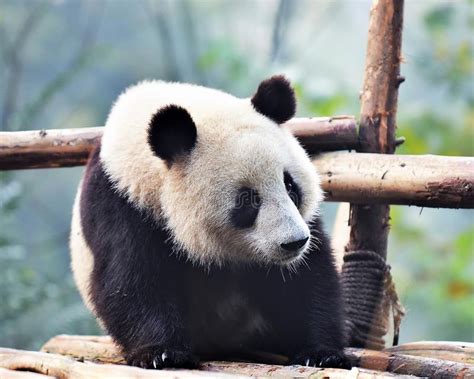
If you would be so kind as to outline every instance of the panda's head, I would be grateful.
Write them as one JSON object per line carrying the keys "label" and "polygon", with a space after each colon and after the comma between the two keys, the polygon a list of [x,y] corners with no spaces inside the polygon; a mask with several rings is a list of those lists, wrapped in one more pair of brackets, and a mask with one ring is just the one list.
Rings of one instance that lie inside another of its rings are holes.
{"label": "panda's head", "polygon": [[[288,81],[283,76],[274,76],[260,84],[254,96],[249,99],[240,99],[216,90],[195,86],[174,83],[150,82],[139,85],[121,96],[109,117],[104,135],[101,157],[110,176],[137,206],[149,209],[165,223],[175,243],[192,261],[206,265],[234,262],[288,265],[300,261],[312,242],[308,225],[317,213],[322,196],[319,178],[309,158],[297,141],[282,124],[294,116],[296,106],[294,93]],[[123,116],[129,121],[124,123]]]}

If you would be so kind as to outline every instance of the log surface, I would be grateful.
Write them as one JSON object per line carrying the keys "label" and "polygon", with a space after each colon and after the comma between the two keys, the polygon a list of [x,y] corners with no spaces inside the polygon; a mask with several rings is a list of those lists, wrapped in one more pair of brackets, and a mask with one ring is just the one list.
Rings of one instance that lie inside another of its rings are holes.
{"label": "log surface", "polygon": [[[56,129],[36,131],[6,132],[0,132],[0,170],[66,167],[84,165],[91,151],[100,141],[103,131],[103,127],[95,127],[93,128],[69,129]],[[338,117],[296,118],[289,121],[283,126],[290,130],[310,152],[350,149],[355,149],[358,145],[357,125],[353,116],[339,116]]]}
{"label": "log surface", "polygon": [[87,350],[83,353],[78,361],[70,357],[77,357],[79,351],[73,353],[70,346],[63,354],[36,352],[0,348],[0,367],[12,370],[34,371],[39,374],[46,374],[54,377],[74,379],[123,378],[177,378],[181,379],[208,378],[267,378],[271,377],[298,378],[327,378],[342,379],[349,378],[368,379],[391,378],[398,377],[398,375],[370,370],[354,368],[350,371],[337,369],[326,369],[298,366],[284,366],[242,362],[226,362],[220,361],[204,362],[200,370],[167,369],[163,370],[148,370],[121,364],[100,363],[90,362]]}
{"label": "log surface", "polygon": [[[434,357],[421,357],[410,353],[414,344],[407,344],[406,350],[403,345],[398,347],[403,354],[393,353],[388,349],[381,352],[372,350],[348,348],[346,352],[359,368],[355,368],[351,371],[328,369],[321,369],[297,366],[282,366],[278,364],[264,364],[240,362],[206,362],[203,366],[203,370],[262,377],[271,376],[300,377],[308,377],[313,375],[317,377],[344,378],[354,377],[363,378],[387,378],[399,375],[409,375],[445,378],[467,378],[474,375],[474,365],[463,362],[450,361],[443,359],[434,359]],[[51,339],[43,346],[42,351],[78,358],[82,360],[107,363],[124,363],[119,351],[108,336],[76,336],[60,335]],[[437,342],[424,342],[425,349],[438,349],[438,356],[442,357],[442,348]],[[460,343],[451,343],[449,351],[461,346],[467,346],[470,344]],[[472,359],[474,355],[473,351],[465,348],[463,353]]]}
{"label": "log surface", "polygon": [[411,155],[393,155],[335,152],[322,154],[312,160],[322,179],[322,186],[326,193],[326,200],[349,202],[356,204],[394,204],[413,205],[426,207],[455,208],[474,208],[474,158],[453,157],[426,155],[419,156]]}
{"label": "log surface", "polygon": [[76,166],[85,164],[89,155],[92,150],[100,141],[102,134],[103,127],[93,127],[95,128],[71,129],[64,129],[33,131],[9,132],[0,132],[0,170],[6,170],[40,168],[51,168]]}
{"label": "log surface", "polygon": [[55,379],[55,377],[47,375],[39,374],[34,372],[26,371],[19,371],[2,368],[0,366],[0,378],[3,379]]}
{"label": "log surface", "polygon": [[437,342],[423,341],[418,342],[414,342],[388,348],[385,350],[392,353],[412,355],[426,357],[441,359],[474,365],[474,343],[470,342],[449,342],[441,341]]}
{"label": "log surface", "polygon": [[78,361],[72,359],[61,355],[11,349],[0,348],[0,367],[12,370],[32,371],[37,373],[44,374],[59,378],[72,379],[124,378],[169,378],[184,379],[207,378],[239,378],[246,379],[250,376],[242,375],[236,376],[224,373],[216,373],[197,370],[148,370],[124,365],[106,364],[99,364],[90,362]]}

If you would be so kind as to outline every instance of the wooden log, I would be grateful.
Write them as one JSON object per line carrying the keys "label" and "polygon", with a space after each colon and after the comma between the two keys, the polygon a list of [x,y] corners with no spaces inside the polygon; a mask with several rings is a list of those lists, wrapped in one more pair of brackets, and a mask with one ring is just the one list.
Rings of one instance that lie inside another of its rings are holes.
{"label": "wooden log", "polygon": [[33,168],[51,168],[76,166],[85,164],[91,151],[100,141],[102,134],[102,127],[93,127],[95,128],[72,129],[64,129],[33,131],[9,132],[0,132],[0,170],[30,169]]}
{"label": "wooden log", "polygon": [[19,371],[11,370],[3,368],[0,367],[0,378],[3,379],[55,379],[55,377],[47,375],[40,374],[33,372],[23,371]]}
{"label": "wooden log", "polygon": [[[409,156],[388,156],[372,154],[349,154],[345,152],[336,152],[316,155],[313,160],[315,166],[322,176],[322,184],[328,201],[345,201],[355,203],[378,204],[388,203],[429,207],[474,208],[474,157]],[[20,139],[14,137],[0,145],[0,167],[20,167],[24,168],[45,167],[60,167],[85,163],[90,150],[100,139],[102,128],[62,130],[52,131],[42,137],[36,132],[19,132]],[[301,119],[301,124],[294,127],[294,132],[304,140],[305,135],[311,127],[301,127],[307,122]],[[8,150],[14,145],[23,152],[9,156]],[[26,157],[25,160],[16,160],[22,156]],[[324,121],[329,125],[330,121]]]}
{"label": "wooden log", "polygon": [[351,150],[359,147],[359,140],[357,128],[355,120],[353,116],[336,116],[334,117],[304,118],[295,118],[284,124],[298,139],[304,148],[310,153],[325,151],[346,150]]}
{"label": "wooden log", "polygon": [[[404,344],[399,347],[407,356],[386,350],[382,352],[364,349],[349,348],[345,351],[359,367],[359,379],[371,374],[382,375],[382,373],[372,370],[388,371],[393,374],[422,376],[450,378],[474,376],[474,365],[463,362],[451,362],[446,360],[427,357],[409,356],[411,344],[407,344],[407,349],[403,350]],[[108,363],[123,363],[123,359],[118,349],[108,336],[78,336],[60,335],[51,339],[43,346],[42,351],[68,356],[83,360]],[[237,373],[253,376],[272,372],[274,376],[276,372],[284,376],[297,372],[310,375],[318,369],[297,366],[281,367],[286,358],[281,356],[276,356],[275,364],[269,365],[242,363],[218,362],[208,362],[204,365],[203,370]],[[430,345],[432,350],[438,345],[438,356],[442,356],[442,346],[434,342],[423,342],[427,352]],[[472,351],[466,348],[463,354],[469,354],[472,359]],[[448,351],[453,351],[451,346]],[[383,375],[391,375],[388,372]],[[384,376],[373,376],[375,378]]]}
{"label": "wooden log", "polygon": [[[209,362],[204,362],[199,370],[168,369],[164,370],[148,370],[121,364],[95,363],[89,361],[86,350],[81,359],[77,361],[62,355],[51,353],[34,352],[0,348],[0,367],[7,368],[11,370],[24,370],[63,378],[74,379],[107,378],[125,377],[130,378],[181,378],[185,379],[204,378],[261,378],[274,377],[297,378],[346,378],[373,379],[398,377],[393,374],[356,368],[351,371],[336,369],[325,369],[310,367],[269,365],[244,362],[225,362],[221,361]],[[72,350],[68,348],[68,353]],[[78,355],[75,351],[73,355]]]}
{"label": "wooden log", "polygon": [[427,357],[446,360],[468,364],[474,364],[474,343],[470,342],[449,342],[441,341],[437,342],[427,341],[416,342],[408,343],[398,346],[387,348],[386,351],[392,353]]}
{"label": "wooden log", "polygon": [[[100,141],[102,134],[103,127],[90,128],[11,132],[0,132],[0,170],[66,167],[84,165],[91,151]],[[350,116],[340,116],[336,117],[304,118],[295,118],[284,124],[301,142],[310,152],[347,149],[355,149],[358,145],[357,125],[354,118]]]}
{"label": "wooden log", "polygon": [[402,375],[413,375],[417,377],[421,377],[451,379],[470,378],[474,378],[474,365],[461,363],[440,359],[400,354],[394,354],[386,351],[378,351],[365,349],[347,348],[348,353],[360,367],[369,367],[375,370],[387,371]]}
{"label": "wooden log", "polygon": [[121,354],[119,349],[113,342],[110,336],[70,335],[57,335],[46,342],[41,349],[41,351],[49,353],[64,355],[79,359],[83,359],[95,362],[124,364],[125,360]]}
{"label": "wooden log", "polygon": [[247,379],[251,377],[244,375],[236,376],[228,374],[196,370],[148,370],[124,365],[104,364],[100,364],[88,362],[79,362],[67,357],[61,355],[10,349],[0,348],[0,367],[6,368],[10,370],[16,370],[31,371],[42,374],[46,374],[54,377],[72,379],[111,378],[167,378],[184,379],[207,378],[238,378]]}
{"label": "wooden log", "polygon": [[[359,133],[360,141],[360,152],[373,153],[393,153],[397,144],[395,136],[398,88],[401,81],[400,73],[403,15],[404,0],[373,0],[370,16],[365,66],[365,74],[361,100],[361,109]],[[349,305],[347,311],[348,319],[347,324],[350,345],[356,347],[364,347],[380,349],[386,346],[383,337],[387,332],[389,309],[397,309],[397,315],[394,320],[397,337],[398,333],[398,325],[404,310],[396,300],[396,293],[391,282],[390,272],[386,272],[385,278],[378,278],[378,284],[371,284],[374,295],[367,299],[366,304],[355,306]],[[349,220],[350,229],[350,238],[347,248],[347,257],[370,257],[374,262],[378,256],[378,267],[386,260],[390,213],[389,205],[359,204],[352,203]],[[343,265],[342,274],[345,296],[350,299],[360,292],[360,287],[349,283],[356,281],[363,287],[369,285],[364,282],[370,275],[363,275],[360,269],[353,265]],[[363,313],[372,315],[372,321],[363,320],[358,316]],[[387,288],[393,289],[390,299],[386,294]]]}
{"label": "wooden log", "polygon": [[326,192],[326,201],[337,201],[350,202],[354,204],[398,204],[428,207],[453,208],[474,208],[474,157],[455,157],[424,155],[419,156],[409,155],[391,155],[360,153],[351,153],[335,152],[322,154],[314,158],[313,162],[322,179],[322,187]]}
{"label": "wooden log", "polygon": [[[397,374],[359,368],[353,368],[352,370],[332,369],[324,369],[302,366],[285,366],[264,364],[243,362],[233,362],[215,361],[215,362],[205,362],[203,369],[207,371],[237,375],[247,375],[253,378],[309,378],[313,379],[317,378],[346,379],[353,379],[351,378],[364,379],[397,378]],[[413,376],[402,376],[406,378],[416,378]]]}

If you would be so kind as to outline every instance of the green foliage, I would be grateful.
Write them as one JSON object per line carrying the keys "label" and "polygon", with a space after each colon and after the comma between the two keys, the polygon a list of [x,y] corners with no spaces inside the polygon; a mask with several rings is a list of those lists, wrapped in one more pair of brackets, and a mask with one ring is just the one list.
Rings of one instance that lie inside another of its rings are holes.
{"label": "green foliage", "polygon": [[238,48],[229,41],[217,41],[210,44],[210,48],[201,55],[198,61],[198,67],[204,71],[219,70],[225,73],[227,78],[230,80],[240,80],[246,73],[246,63],[242,55],[238,53]]}
{"label": "green foliage", "polygon": [[93,64],[106,57],[108,50],[102,47],[91,47],[80,52],[79,54],[69,67],[52,79],[35,97],[30,103],[26,104],[22,110],[17,112],[16,116],[10,126],[10,130],[24,130],[29,128],[33,121],[39,116],[41,112],[45,110],[54,97],[63,91],[66,86],[74,82],[81,73],[89,68]]}
{"label": "green foliage", "polygon": [[341,93],[328,96],[323,96],[311,93],[305,88],[304,83],[297,83],[294,84],[295,93],[299,101],[298,105],[300,114],[316,116],[329,116],[336,115],[349,104],[349,97]]}
{"label": "green foliage", "polygon": [[424,20],[428,30],[432,33],[437,33],[442,35],[447,27],[449,27],[452,21],[454,14],[454,9],[452,5],[443,5],[439,7],[436,7],[430,11],[425,14]]}
{"label": "green foliage", "polygon": [[96,323],[82,306],[70,277],[65,279],[62,271],[52,270],[53,264],[37,264],[42,261],[54,263],[58,259],[57,255],[68,253],[61,250],[35,257],[31,254],[41,254],[41,251],[28,251],[25,242],[27,230],[17,228],[16,221],[21,203],[25,195],[25,190],[19,181],[14,179],[14,175],[9,172],[0,172],[0,300],[0,346],[16,346],[33,349],[38,349],[44,341],[52,335],[67,331],[84,333],[91,332],[99,333]]}
{"label": "green foliage", "polygon": [[[424,226],[416,224],[413,220],[413,211],[409,217],[402,207],[393,207],[391,212],[392,224],[392,239],[396,240],[397,248],[390,251],[396,251],[397,257],[390,257],[398,260],[399,264],[395,269],[395,275],[406,307],[410,316],[416,317],[418,322],[425,317],[430,327],[430,339],[472,340],[474,336],[473,330],[474,314],[474,263],[473,259],[474,243],[474,229],[472,225],[458,234],[453,239],[450,234],[435,236],[427,234]],[[436,316],[426,315],[427,310]]]}
{"label": "green foliage", "polygon": [[443,115],[439,116],[432,109],[408,116],[399,123],[397,134],[406,137],[406,142],[396,151],[401,154],[427,154],[452,155],[470,156],[474,155],[474,138],[473,117],[474,113],[470,109],[464,116],[463,125],[454,132],[452,130],[458,120],[447,117]]}
{"label": "green foliage", "polygon": [[[451,94],[467,100],[470,105],[474,105],[474,95],[471,78],[474,72],[473,58],[473,46],[471,36],[468,34],[473,32],[473,27],[469,24],[472,19],[472,12],[465,15],[456,12],[455,5],[451,4],[435,8],[426,14],[425,23],[428,34],[431,39],[431,43],[423,49],[418,64],[426,68],[419,73],[425,74],[430,80],[436,83],[447,86]],[[459,31],[466,31],[465,37],[459,40],[455,44],[449,36],[449,32],[455,25]]]}
{"label": "green foliage", "polygon": [[[446,233],[436,233],[421,222],[423,217],[406,208],[392,207],[391,251],[395,253],[390,258],[398,263],[394,267],[396,280],[408,312],[407,323],[411,325],[409,339],[420,338],[474,341],[474,230],[471,212],[469,226],[462,227],[461,211],[436,211],[432,224],[439,225],[450,212],[456,212],[458,220],[454,219],[458,227],[445,228]],[[426,14],[424,20],[427,43],[420,48],[419,56],[415,61],[416,74],[422,78],[424,91],[430,96],[430,89],[440,93],[442,107],[434,107],[428,102],[407,112],[401,110],[397,134],[406,136],[406,143],[396,152],[408,154],[432,154],[474,156],[474,94],[473,89],[474,69],[472,37],[472,14],[463,14],[455,4],[451,3],[431,8]],[[423,328],[416,328],[421,322]]]}

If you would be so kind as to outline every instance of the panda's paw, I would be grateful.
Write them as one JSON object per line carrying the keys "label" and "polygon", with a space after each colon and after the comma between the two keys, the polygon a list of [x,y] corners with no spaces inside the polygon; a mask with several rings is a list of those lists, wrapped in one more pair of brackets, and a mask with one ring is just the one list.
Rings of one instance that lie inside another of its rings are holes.
{"label": "panda's paw", "polygon": [[147,369],[179,368],[183,368],[192,369],[199,368],[199,359],[189,351],[176,349],[169,349],[158,346],[148,347],[136,350],[126,355],[127,364]]}
{"label": "panda's paw", "polygon": [[332,349],[323,349],[319,350],[315,350],[305,351],[300,353],[296,355],[289,361],[288,365],[299,365],[315,367],[328,368],[334,368],[351,369],[352,364],[348,357],[341,351]]}

